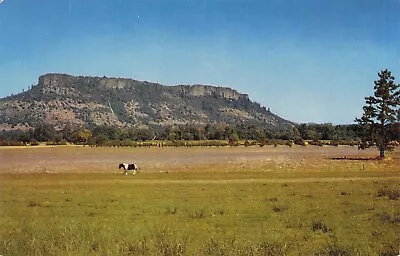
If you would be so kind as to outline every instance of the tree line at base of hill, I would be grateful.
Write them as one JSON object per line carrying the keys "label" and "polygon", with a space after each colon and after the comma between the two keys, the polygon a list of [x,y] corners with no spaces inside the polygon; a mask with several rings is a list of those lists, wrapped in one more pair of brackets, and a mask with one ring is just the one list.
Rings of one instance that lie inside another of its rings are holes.
{"label": "tree line at base of hill", "polygon": [[[233,126],[225,124],[205,125],[178,125],[155,129],[141,128],[135,128],[123,129],[111,126],[96,126],[92,128],[79,127],[75,126],[67,126],[62,130],[57,131],[52,125],[46,124],[39,124],[35,128],[27,130],[0,131],[0,145],[36,145],[42,142],[55,145],[68,143],[101,146],[125,146],[148,145],[159,145],[156,143],[140,143],[140,142],[163,141],[171,141],[175,143],[166,143],[162,145],[192,145],[186,141],[227,141],[232,145],[236,145],[238,141],[248,141],[252,144],[259,144],[260,146],[268,144],[292,144],[305,145],[307,140],[309,144],[318,145],[323,145],[327,141],[332,145],[355,145],[361,143],[360,131],[358,125],[334,125],[327,123],[325,124],[297,124],[284,131],[277,131],[265,129],[252,125],[247,126],[245,125]],[[390,130],[387,135],[391,141],[400,141],[400,126],[398,122]],[[196,143],[193,145],[212,145],[209,143]],[[220,142],[214,142],[213,145],[226,145]]]}

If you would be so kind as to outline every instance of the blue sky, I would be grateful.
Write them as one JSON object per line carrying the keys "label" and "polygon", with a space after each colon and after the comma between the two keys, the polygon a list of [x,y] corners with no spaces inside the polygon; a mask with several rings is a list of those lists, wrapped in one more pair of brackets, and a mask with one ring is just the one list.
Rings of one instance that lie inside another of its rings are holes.
{"label": "blue sky", "polygon": [[37,82],[38,75],[57,72],[78,75],[90,75],[131,78],[156,82],[167,85],[200,83],[230,87],[249,95],[251,99],[270,109],[275,113],[294,122],[331,122],[335,124],[352,123],[354,118],[361,115],[364,97],[373,94],[373,83],[381,69],[389,68],[400,84],[400,0],[181,0],[4,0],[0,5],[0,98],[19,92]]}

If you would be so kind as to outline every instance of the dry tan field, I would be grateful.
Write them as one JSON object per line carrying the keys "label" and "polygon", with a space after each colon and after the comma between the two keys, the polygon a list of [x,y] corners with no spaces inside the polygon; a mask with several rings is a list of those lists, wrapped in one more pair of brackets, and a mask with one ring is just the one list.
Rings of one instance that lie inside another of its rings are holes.
{"label": "dry tan field", "polygon": [[[305,147],[297,146],[293,147],[281,146],[276,147],[271,146],[265,147],[211,147],[177,148],[173,147],[155,148],[96,148],[77,146],[59,146],[57,147],[40,147],[0,148],[0,173],[119,173],[118,164],[124,162],[136,162],[145,172],[172,172],[209,171],[250,171],[254,170],[263,171],[270,171],[274,170],[281,171],[315,171],[319,169],[329,170],[340,162],[340,166],[357,165],[361,169],[377,165],[378,161],[332,161],[331,157],[359,157],[364,158],[377,156],[377,149],[359,150],[355,147],[317,147],[311,146]],[[389,155],[389,161],[379,166],[385,169],[395,169],[395,165],[399,160],[400,151],[396,150]]]}

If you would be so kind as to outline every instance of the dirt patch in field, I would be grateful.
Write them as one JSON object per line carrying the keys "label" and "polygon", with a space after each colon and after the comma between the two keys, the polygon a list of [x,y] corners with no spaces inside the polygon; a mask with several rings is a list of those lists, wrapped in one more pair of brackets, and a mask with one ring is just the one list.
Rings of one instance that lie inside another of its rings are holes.
{"label": "dirt patch in field", "polygon": [[[278,170],[298,171],[316,168],[329,168],[333,158],[347,157],[352,158],[369,158],[374,157],[378,154],[377,150],[371,149],[361,151],[354,147],[288,147],[284,146],[274,147],[251,147],[247,148],[241,147],[235,147],[207,148],[203,147],[193,148],[96,148],[76,146],[67,147],[47,147],[37,148],[33,147],[9,148],[0,148],[0,173],[33,173],[37,172],[58,173],[75,173],[79,172],[92,173],[119,172],[118,163],[137,163],[143,171],[156,172],[179,172],[202,171],[224,171],[259,170],[267,171]],[[400,152],[395,152],[396,157]]]}

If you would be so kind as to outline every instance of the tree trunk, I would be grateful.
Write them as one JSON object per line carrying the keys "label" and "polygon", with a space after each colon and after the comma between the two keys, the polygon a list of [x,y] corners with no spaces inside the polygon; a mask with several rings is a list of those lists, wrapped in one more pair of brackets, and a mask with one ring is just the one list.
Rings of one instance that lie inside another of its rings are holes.
{"label": "tree trunk", "polygon": [[384,158],[385,156],[385,151],[382,147],[380,150],[380,158]]}

